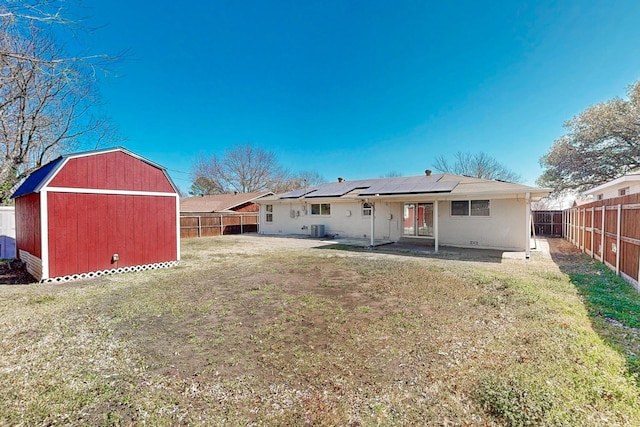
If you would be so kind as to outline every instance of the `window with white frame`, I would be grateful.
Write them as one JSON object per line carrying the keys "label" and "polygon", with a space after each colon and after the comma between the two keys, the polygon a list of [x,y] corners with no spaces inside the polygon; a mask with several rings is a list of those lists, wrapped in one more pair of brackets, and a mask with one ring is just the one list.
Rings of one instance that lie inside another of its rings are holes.
{"label": "window with white frame", "polygon": [[490,200],[470,200],[471,208],[470,212],[471,216],[490,216]]}
{"label": "window with white frame", "polygon": [[364,202],[362,206],[362,215],[365,216],[371,216],[372,214],[372,205],[369,203]]}
{"label": "window with white frame", "polygon": [[265,221],[271,223],[269,222],[273,222],[273,205],[269,204],[267,205],[265,205],[266,216]]}
{"label": "window with white frame", "polygon": [[629,187],[626,187],[618,190],[618,195],[620,196],[624,196],[628,194],[629,194]]}
{"label": "window with white frame", "polygon": [[603,194],[598,194],[597,196],[597,200],[603,200],[604,196]]}
{"label": "window with white frame", "polygon": [[466,201],[452,201],[451,204],[451,215],[454,216],[469,216],[469,202],[468,200]]}
{"label": "window with white frame", "polygon": [[331,209],[330,204],[326,204],[322,203],[324,204],[311,204],[311,215],[330,215],[331,211]]}
{"label": "window with white frame", "polygon": [[463,201],[451,201],[451,216],[474,216],[479,217],[490,216],[490,200],[467,200]]}

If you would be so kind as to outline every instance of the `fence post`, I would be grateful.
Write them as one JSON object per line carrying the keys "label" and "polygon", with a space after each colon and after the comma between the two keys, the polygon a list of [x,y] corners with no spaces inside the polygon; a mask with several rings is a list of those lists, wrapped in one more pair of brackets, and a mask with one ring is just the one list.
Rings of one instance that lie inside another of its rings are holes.
{"label": "fence post", "polygon": [[605,251],[605,231],[606,223],[605,219],[606,215],[606,205],[602,205],[601,207],[602,211],[602,219],[601,238],[600,261],[604,263]]}
{"label": "fence post", "polygon": [[197,217],[198,221],[198,237],[201,237],[201,216],[199,216]]}
{"label": "fence post", "polygon": [[243,219],[244,215],[242,213],[240,216],[240,234],[243,234]]}
{"label": "fence post", "polygon": [[620,257],[621,249],[620,245],[621,239],[621,221],[622,205],[618,203],[617,212],[617,228],[616,235],[617,233],[616,240],[616,274],[620,276]]}
{"label": "fence post", "polygon": [[574,229],[574,234],[575,232],[574,239],[574,244],[579,250],[580,248],[580,208],[577,208],[575,214],[575,220],[576,226]]}
{"label": "fence post", "polygon": [[594,244],[594,237],[595,223],[594,225],[595,217],[595,207],[591,207],[591,240],[590,244],[591,248],[591,257],[593,258],[595,257]]}
{"label": "fence post", "polygon": [[573,210],[572,208],[569,212],[568,225],[568,240],[573,243],[573,229],[572,231],[573,225]]}
{"label": "fence post", "polygon": [[581,248],[583,253],[587,252],[586,251],[586,245],[585,241],[586,233],[586,208],[582,208],[582,216],[581,223],[582,227],[581,238]]}
{"label": "fence post", "polygon": [[224,235],[223,216],[222,213],[221,215],[220,213],[220,236]]}

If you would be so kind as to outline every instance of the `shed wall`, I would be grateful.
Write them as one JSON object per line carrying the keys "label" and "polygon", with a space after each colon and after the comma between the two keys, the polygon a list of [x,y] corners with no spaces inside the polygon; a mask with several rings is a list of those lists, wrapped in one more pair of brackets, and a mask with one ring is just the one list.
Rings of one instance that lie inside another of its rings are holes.
{"label": "shed wall", "polygon": [[[142,265],[177,260],[176,229],[176,201],[175,197],[72,193],[64,193],[48,192],[49,276],[55,277],[138,265]],[[120,260],[112,262],[113,254],[118,254]]]}
{"label": "shed wall", "polygon": [[40,206],[40,195],[35,193],[20,197],[15,200],[16,219],[16,247],[21,250],[26,251],[37,258],[41,258],[41,229]]}

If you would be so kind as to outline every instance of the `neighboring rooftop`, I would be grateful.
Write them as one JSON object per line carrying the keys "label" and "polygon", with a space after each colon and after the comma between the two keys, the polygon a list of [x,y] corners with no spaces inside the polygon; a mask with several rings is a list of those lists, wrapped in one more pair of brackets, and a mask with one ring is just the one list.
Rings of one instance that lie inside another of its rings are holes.
{"label": "neighboring rooftop", "polygon": [[180,200],[180,212],[219,212],[230,211],[248,203],[252,203],[257,199],[274,194],[271,192],[251,192],[249,193],[235,193],[211,195],[197,196],[187,198]]}
{"label": "neighboring rooftop", "polygon": [[622,176],[612,180],[593,188],[583,192],[584,196],[594,196],[598,193],[602,192],[606,190],[621,186],[627,185],[631,183],[636,183],[640,181],[640,169],[635,169]]}

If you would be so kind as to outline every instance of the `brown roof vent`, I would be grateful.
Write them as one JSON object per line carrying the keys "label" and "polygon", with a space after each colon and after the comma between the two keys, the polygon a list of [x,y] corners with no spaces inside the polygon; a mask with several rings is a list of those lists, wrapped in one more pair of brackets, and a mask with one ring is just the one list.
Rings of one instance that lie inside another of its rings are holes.
{"label": "brown roof vent", "polygon": [[427,176],[431,176],[432,172],[432,170],[429,169],[425,170],[426,177]]}

